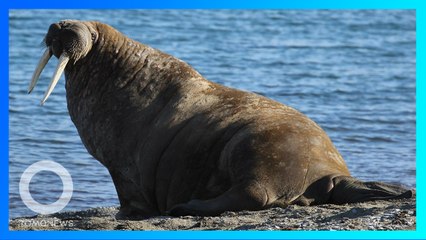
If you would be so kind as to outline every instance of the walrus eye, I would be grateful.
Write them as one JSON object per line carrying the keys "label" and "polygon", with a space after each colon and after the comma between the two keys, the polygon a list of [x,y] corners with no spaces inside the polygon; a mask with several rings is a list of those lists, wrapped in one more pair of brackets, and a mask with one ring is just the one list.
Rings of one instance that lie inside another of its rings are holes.
{"label": "walrus eye", "polygon": [[97,39],[97,34],[93,32],[91,32],[91,38],[93,42]]}

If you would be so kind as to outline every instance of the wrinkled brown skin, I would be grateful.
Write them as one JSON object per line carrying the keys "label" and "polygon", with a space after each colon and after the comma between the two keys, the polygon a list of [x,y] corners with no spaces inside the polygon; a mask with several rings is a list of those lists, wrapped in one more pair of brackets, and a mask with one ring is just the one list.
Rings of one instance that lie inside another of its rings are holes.
{"label": "wrinkled brown skin", "polygon": [[328,203],[346,203],[373,200],[411,197],[414,192],[398,186],[377,182],[365,183],[352,178],[344,161],[325,132],[309,118],[294,109],[262,96],[225,87],[206,80],[185,62],[128,38],[110,26],[99,22],[83,22],[66,20],[52,25],[46,37],[46,45],[52,49],[57,58],[63,51],[72,57],[65,70],[67,101],[70,115],[88,152],[109,170],[116,188],[121,205],[120,218],[140,216],[144,217],[163,214],[180,215],[216,215],[225,211],[258,210],[273,206],[285,206],[289,204],[310,205]]}

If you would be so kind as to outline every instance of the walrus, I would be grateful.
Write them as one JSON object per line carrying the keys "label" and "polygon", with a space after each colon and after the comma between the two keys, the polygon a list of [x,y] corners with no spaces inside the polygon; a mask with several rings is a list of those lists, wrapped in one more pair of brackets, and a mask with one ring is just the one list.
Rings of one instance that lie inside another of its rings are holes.
{"label": "walrus", "polygon": [[131,39],[107,24],[95,21],[64,20],[50,25],[44,40],[46,49],[34,73],[29,88],[29,94],[36,84],[43,69],[53,54],[59,62],[41,104],[45,103],[61,76],[65,72],[67,105],[70,116],[88,152],[108,169],[114,183],[120,203],[120,209],[117,219],[138,216],[145,217],[168,214],[174,216],[189,215],[212,216],[228,211],[259,210],[274,206],[332,204],[352,203],[365,201],[410,198],[415,192],[402,186],[379,182],[364,182],[352,177],[342,157],[327,135],[315,122],[293,108],[259,95],[226,87],[207,80],[189,65],[179,59]]}

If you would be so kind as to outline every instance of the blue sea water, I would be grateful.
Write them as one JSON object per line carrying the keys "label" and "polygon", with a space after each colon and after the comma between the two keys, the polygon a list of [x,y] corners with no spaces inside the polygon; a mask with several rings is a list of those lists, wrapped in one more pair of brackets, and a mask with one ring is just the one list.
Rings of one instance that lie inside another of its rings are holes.
{"label": "blue sea water", "polygon": [[[416,186],[416,22],[415,11],[338,11],[236,10],[10,10],[9,15],[9,118],[9,206],[11,218],[35,214],[22,203],[18,186],[22,172],[31,164],[41,160],[53,160],[63,165],[71,174],[74,184],[74,195],[65,210],[78,210],[101,206],[119,205],[115,189],[107,170],[87,153],[69,117],[66,106],[64,83],[63,78],[43,108],[39,105],[57,61],[52,59],[41,76],[39,83],[31,95],[27,95],[27,88],[36,65],[43,52],[41,42],[50,24],[63,19],[97,20],[110,24],[128,36],[134,39],[173,55],[189,63],[209,80],[229,86],[258,93],[298,109],[315,121],[327,132],[346,161],[352,175],[364,180],[377,180],[403,184],[412,187]],[[34,199],[45,204],[55,202],[62,192],[62,184],[60,178],[52,172],[40,172],[31,180],[30,189]]]}

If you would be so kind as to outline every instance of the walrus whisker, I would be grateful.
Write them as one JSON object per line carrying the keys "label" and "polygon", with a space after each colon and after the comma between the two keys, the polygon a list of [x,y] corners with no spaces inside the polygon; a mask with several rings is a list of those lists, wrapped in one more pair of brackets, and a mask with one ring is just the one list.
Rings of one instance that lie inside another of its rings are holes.
{"label": "walrus whisker", "polygon": [[32,79],[28,88],[28,94],[30,94],[36,85],[42,71],[45,67],[48,62],[52,56],[52,53],[48,47],[40,59],[38,64],[33,74]]}
{"label": "walrus whisker", "polygon": [[48,88],[41,102],[41,105],[45,105],[44,104],[52,92],[59,80],[69,60],[69,56],[68,58],[67,54],[64,53],[60,56],[59,61],[59,62],[55,71],[53,75],[52,79]]}

